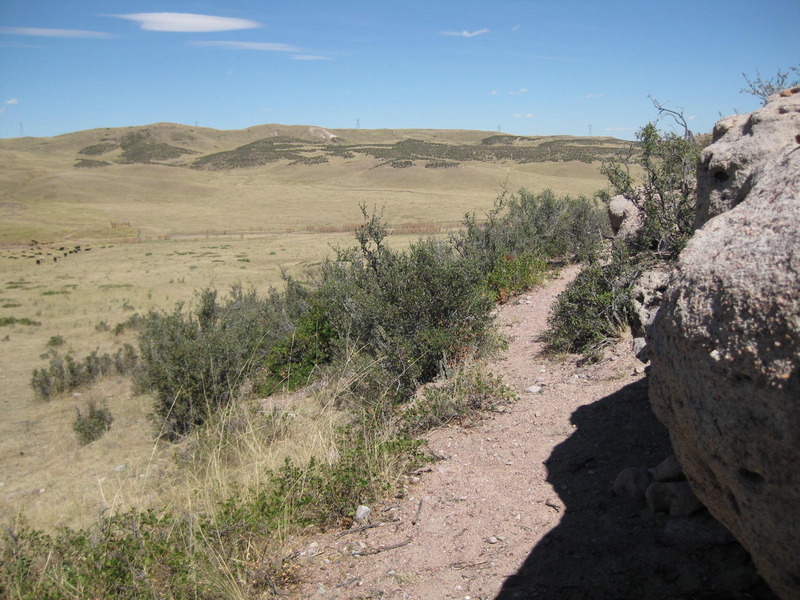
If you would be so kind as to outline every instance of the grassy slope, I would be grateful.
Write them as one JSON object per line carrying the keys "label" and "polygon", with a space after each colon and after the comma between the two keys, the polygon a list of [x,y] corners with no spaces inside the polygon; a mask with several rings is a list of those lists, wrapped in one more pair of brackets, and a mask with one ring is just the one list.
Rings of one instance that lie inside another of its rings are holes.
{"label": "grassy slope", "polygon": [[[467,210],[488,208],[505,180],[511,190],[522,186],[535,191],[550,187],[559,193],[590,194],[605,184],[594,163],[568,162],[518,163],[511,161],[466,161],[451,169],[426,169],[423,161],[411,168],[395,169],[366,154],[355,154],[352,158],[330,157],[328,163],[316,165],[292,165],[287,159],[255,168],[210,171],[187,168],[194,160],[278,135],[310,142],[305,148],[300,142],[295,146],[310,152],[303,155],[325,152],[325,129],[302,126],[264,125],[237,131],[221,131],[170,124],[158,124],[145,127],[91,130],[51,138],[0,140],[0,239],[7,244],[25,243],[31,240],[110,240],[135,237],[150,239],[171,235],[194,235],[224,231],[273,233],[313,226],[334,226],[354,220],[359,203],[385,205],[390,221],[426,220],[440,222],[456,220]],[[333,130],[346,144],[390,144],[410,138],[456,146],[481,146],[481,140],[492,135],[488,132],[437,130]],[[132,132],[147,132],[149,143],[160,143],[191,150],[197,153],[164,160],[159,164],[116,164],[123,159],[121,148],[96,155],[79,154],[81,150],[99,143],[116,143]],[[81,159],[100,160],[112,163],[104,168],[74,168]],[[531,147],[557,138],[531,138],[511,144]],[[599,144],[620,145],[609,138],[590,138]],[[561,138],[572,143],[584,143],[585,138]],[[111,227],[112,223],[130,223],[129,227]]]}

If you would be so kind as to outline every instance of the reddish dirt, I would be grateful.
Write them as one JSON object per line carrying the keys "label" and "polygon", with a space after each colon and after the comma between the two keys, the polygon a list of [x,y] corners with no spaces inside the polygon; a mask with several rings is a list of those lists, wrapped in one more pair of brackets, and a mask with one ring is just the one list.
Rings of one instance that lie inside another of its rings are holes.
{"label": "reddish dirt", "polygon": [[554,280],[500,310],[499,323],[510,342],[507,351],[490,366],[520,397],[498,408],[468,428],[453,426],[434,431],[427,438],[428,449],[437,460],[410,478],[405,496],[372,508],[368,529],[322,534],[299,541],[293,564],[305,583],[287,592],[291,598],[384,599],[436,599],[614,598],[775,598],[755,573],[748,554],[706,513],[683,519],[652,514],[633,501],[615,497],[611,489],[615,476],[627,466],[653,467],[672,453],[667,434],[648,407],[646,381],[641,364],[631,355],[624,341],[608,349],[603,362],[584,366],[576,355],[557,362],[542,355],[541,337],[552,302],[577,271],[571,267]]}

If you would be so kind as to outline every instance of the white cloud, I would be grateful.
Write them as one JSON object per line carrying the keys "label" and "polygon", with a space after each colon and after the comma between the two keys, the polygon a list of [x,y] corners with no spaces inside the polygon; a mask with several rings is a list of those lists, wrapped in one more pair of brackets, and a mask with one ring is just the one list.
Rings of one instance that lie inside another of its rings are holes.
{"label": "white cloud", "polygon": [[498,91],[496,90],[492,90],[489,94],[494,96],[498,95]]}
{"label": "white cloud", "polygon": [[515,25],[512,29],[512,31],[517,31],[521,29],[523,27],[520,25]]}
{"label": "white cloud", "polygon": [[19,103],[19,100],[15,98],[5,101],[4,105],[5,104],[8,105],[15,105]]}
{"label": "white cloud", "polygon": [[199,46],[208,46],[235,49],[265,51],[290,52],[296,52],[300,49],[290,45],[281,43],[255,42],[221,41],[196,41],[190,43],[190,45]]}
{"label": "white cloud", "polygon": [[324,56],[318,55],[293,55],[291,58],[295,60],[314,61],[324,61],[333,60],[332,58]]}
{"label": "white cloud", "polygon": [[35,28],[19,27],[0,27],[0,33],[5,34],[44,37],[79,38],[109,38],[114,36],[107,33],[90,31],[66,29]]}
{"label": "white cloud", "polygon": [[532,118],[535,116],[534,113],[518,113],[514,115],[514,118],[524,118],[529,119],[527,118]]}
{"label": "white cloud", "polygon": [[246,19],[184,13],[134,13],[136,14],[110,15],[137,22],[143,30],[150,31],[177,32],[217,32],[257,28],[262,26],[257,22]]}
{"label": "white cloud", "polygon": [[528,89],[526,88],[521,88],[520,90],[514,91],[510,91],[509,94],[512,95],[519,95],[524,94],[528,92]]}
{"label": "white cloud", "polygon": [[697,115],[692,115],[686,118],[688,119],[686,120],[690,121],[694,120],[698,118]]}
{"label": "white cloud", "polygon": [[605,94],[601,93],[589,93],[584,96],[585,99],[596,98],[601,98],[605,96]]}
{"label": "white cloud", "polygon": [[460,32],[449,31],[445,31],[441,32],[442,35],[451,36],[468,37],[473,37],[490,32],[490,29],[480,29],[482,30],[470,31],[465,30]]}

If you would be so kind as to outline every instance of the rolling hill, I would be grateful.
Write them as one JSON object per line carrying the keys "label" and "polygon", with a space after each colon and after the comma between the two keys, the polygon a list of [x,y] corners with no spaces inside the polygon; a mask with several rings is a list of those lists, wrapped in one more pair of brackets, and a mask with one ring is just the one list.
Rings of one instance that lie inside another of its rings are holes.
{"label": "rolling hill", "polygon": [[358,203],[385,206],[390,218],[408,221],[453,221],[469,210],[490,206],[501,187],[539,189],[548,187],[559,193],[590,194],[605,184],[597,169],[601,161],[628,147],[630,143],[608,137],[518,136],[481,131],[449,130],[364,130],[266,124],[232,132],[166,123],[145,126],[88,130],[49,138],[0,139],[0,237],[7,245],[33,239],[61,240],[135,239],[226,231],[283,231],[306,227],[329,227],[356,219]]}

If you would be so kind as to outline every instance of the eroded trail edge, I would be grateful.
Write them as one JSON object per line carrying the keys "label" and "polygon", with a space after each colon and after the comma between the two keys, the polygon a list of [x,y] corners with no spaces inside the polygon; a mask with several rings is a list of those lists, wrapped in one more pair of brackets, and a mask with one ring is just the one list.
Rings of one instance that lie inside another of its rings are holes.
{"label": "eroded trail edge", "polygon": [[643,378],[635,372],[636,362],[621,355],[599,367],[578,367],[575,357],[557,363],[541,355],[540,338],[552,303],[578,270],[570,267],[546,285],[520,298],[519,303],[502,307],[499,316],[500,327],[509,340],[508,348],[489,368],[519,394],[519,400],[504,405],[469,430],[455,425],[431,433],[426,440],[431,453],[441,459],[415,476],[407,497],[373,508],[372,523],[385,524],[342,536],[328,535],[306,541],[298,559],[306,585],[292,594],[299,598],[490,598],[497,595],[506,579],[518,571],[533,547],[562,520],[565,504],[547,478],[546,462],[554,449],[576,431],[570,417],[577,408]]}

